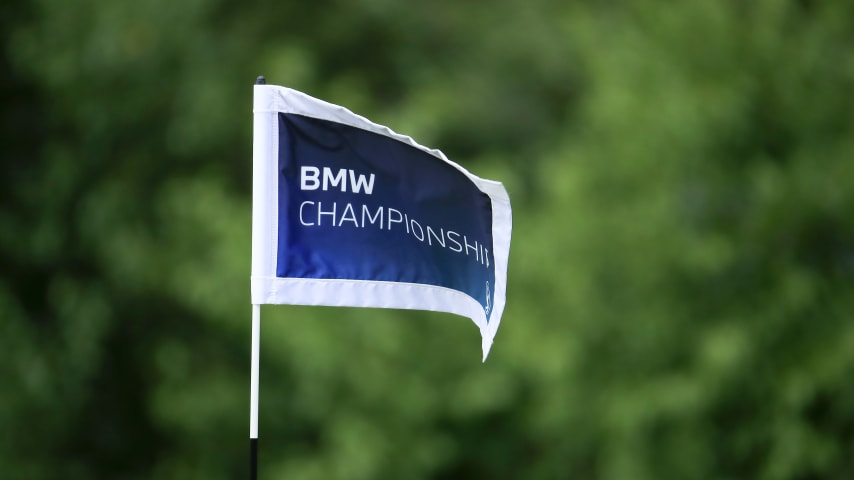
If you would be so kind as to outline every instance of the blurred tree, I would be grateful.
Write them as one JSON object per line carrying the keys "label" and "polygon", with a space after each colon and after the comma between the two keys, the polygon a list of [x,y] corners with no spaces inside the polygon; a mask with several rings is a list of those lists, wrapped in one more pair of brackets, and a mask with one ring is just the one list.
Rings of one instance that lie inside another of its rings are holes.
{"label": "blurred tree", "polygon": [[332,101],[442,150],[480,175],[505,181],[513,199],[516,223],[511,259],[508,309],[488,364],[479,365],[477,330],[460,318],[433,313],[265,306],[262,342],[261,469],[263,478],[331,479],[387,478],[796,479],[853,477],[854,329],[849,319],[854,308],[854,120],[849,92],[854,86],[854,8],[843,2],[764,0],[746,6],[736,2],[493,2],[488,6],[447,1],[412,6],[386,0],[293,3],[208,0],[169,2],[10,0],[0,5],[2,112],[0,187],[0,468],[3,478],[235,478],[245,474],[248,400],[251,82],[257,74]]}

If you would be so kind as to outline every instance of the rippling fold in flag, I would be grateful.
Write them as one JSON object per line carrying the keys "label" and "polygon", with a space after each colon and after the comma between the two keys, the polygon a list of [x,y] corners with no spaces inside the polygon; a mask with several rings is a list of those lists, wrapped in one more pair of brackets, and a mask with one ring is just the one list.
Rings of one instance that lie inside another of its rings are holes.
{"label": "rippling fold in flag", "polygon": [[254,125],[252,262],[251,295],[253,304],[289,304],[418,309],[448,312],[468,317],[480,328],[484,361],[493,341],[505,305],[507,270],[511,231],[511,205],[502,183],[479,178],[445,157],[442,152],[419,145],[414,140],[368,120],[348,110],[285,87],[269,85],[254,86]]}

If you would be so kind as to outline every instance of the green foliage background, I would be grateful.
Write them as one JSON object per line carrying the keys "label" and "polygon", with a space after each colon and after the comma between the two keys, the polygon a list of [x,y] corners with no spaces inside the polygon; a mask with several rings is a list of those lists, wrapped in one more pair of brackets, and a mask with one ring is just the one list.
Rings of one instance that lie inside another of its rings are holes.
{"label": "green foliage background", "polygon": [[507,308],[489,360],[481,365],[478,330],[467,320],[447,314],[367,309],[263,307],[260,477],[266,479],[804,479],[854,479],[854,36],[854,3],[842,1],[583,1],[401,2],[387,0],[294,2],[209,0],[7,0],[0,5],[2,112],[0,188],[0,477],[7,479],[232,479],[248,475],[249,291],[252,84],[257,74],[344,106],[441,150],[476,174],[504,181],[515,207]]}

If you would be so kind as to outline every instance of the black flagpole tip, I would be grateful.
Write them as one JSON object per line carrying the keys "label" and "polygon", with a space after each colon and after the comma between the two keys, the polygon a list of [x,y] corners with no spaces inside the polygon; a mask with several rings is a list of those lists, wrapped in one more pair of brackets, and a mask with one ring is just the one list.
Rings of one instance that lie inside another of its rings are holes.
{"label": "black flagpole tip", "polygon": [[266,78],[262,75],[260,76],[258,76],[255,82],[256,85],[265,85],[266,83]]}

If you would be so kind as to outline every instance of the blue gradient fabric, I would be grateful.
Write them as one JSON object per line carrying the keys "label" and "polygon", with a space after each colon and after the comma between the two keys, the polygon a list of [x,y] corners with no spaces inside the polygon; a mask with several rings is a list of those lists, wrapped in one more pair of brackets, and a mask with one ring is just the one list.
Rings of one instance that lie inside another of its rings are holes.
{"label": "blue gradient fabric", "polygon": [[480,328],[484,360],[492,344],[504,308],[512,216],[509,198],[502,184],[477,177],[441,153],[340,107],[285,87],[256,84],[254,94],[252,304],[289,304],[419,309],[448,312],[468,317]]}

